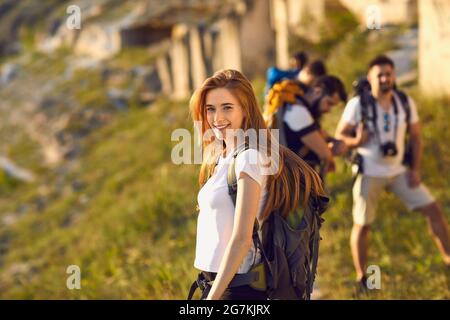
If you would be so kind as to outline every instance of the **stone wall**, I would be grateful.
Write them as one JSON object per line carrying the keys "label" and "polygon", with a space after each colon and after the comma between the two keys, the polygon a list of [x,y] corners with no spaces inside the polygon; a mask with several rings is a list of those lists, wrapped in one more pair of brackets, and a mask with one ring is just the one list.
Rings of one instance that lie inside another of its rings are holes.
{"label": "stone wall", "polygon": [[325,20],[326,6],[327,2],[338,0],[323,0],[309,1],[287,0],[288,18],[288,25],[291,33],[305,38],[314,42],[320,41],[320,26]]}
{"label": "stone wall", "polygon": [[[75,54],[84,55],[97,60],[110,59],[125,47],[142,46],[155,49],[159,56],[154,67],[162,93],[176,99],[185,99],[209,77],[217,70],[229,68],[240,70],[249,78],[264,73],[269,66],[276,64],[281,67],[288,67],[289,10],[295,9],[295,0],[235,0],[215,9],[214,17],[201,18],[196,11],[184,12],[178,8],[176,13],[156,18],[146,17],[140,10],[126,15],[111,22],[94,21],[83,25],[81,30],[69,30],[63,26],[46,40],[41,50],[52,51],[64,45],[73,49]],[[272,14],[273,9],[278,12],[276,20]],[[294,23],[297,18],[291,13]],[[301,0],[303,4],[308,2]]]}
{"label": "stone wall", "polygon": [[175,99],[182,99],[188,96],[190,92],[189,58],[188,47],[186,39],[188,33],[188,29],[186,25],[178,25],[173,28],[172,37],[172,46],[169,53],[171,61],[172,70],[173,92],[172,97]]}
{"label": "stone wall", "polygon": [[74,47],[74,53],[81,55],[87,55],[99,60],[109,58],[119,52],[122,46],[120,34],[116,28],[110,28],[103,26],[94,24],[85,26],[79,36]]}
{"label": "stone wall", "polygon": [[[90,56],[96,59],[106,59],[113,56],[126,46],[153,46],[160,51],[164,51],[157,60],[155,67],[163,93],[177,99],[187,98],[195,88],[199,87],[206,78],[218,70],[226,68],[234,68],[242,71],[249,77],[264,73],[268,66],[275,65],[281,68],[289,68],[289,36],[296,35],[314,37],[305,24],[313,30],[319,30],[317,26],[325,20],[327,10],[331,10],[338,1],[357,16],[361,21],[362,26],[367,25],[368,19],[375,16],[368,17],[368,9],[374,5],[379,11],[380,24],[401,24],[416,23],[418,11],[420,17],[419,38],[419,82],[423,90],[430,93],[450,92],[450,0],[249,0],[233,0],[223,7],[215,7],[209,11],[208,19],[201,18],[197,11],[189,13],[182,10],[176,14],[173,12],[156,20],[142,15],[145,10],[134,10],[116,23],[106,23],[84,24],[82,30],[68,30],[63,23],[40,47],[45,51],[51,51],[60,46],[67,46],[73,48],[75,53]],[[94,5],[93,10],[83,11],[84,16],[99,16],[103,11]],[[164,41],[168,46],[162,46]]]}
{"label": "stone wall", "polygon": [[332,2],[335,2],[339,0],[271,0],[271,23],[272,27],[275,32],[276,65],[281,68],[289,68],[289,39],[291,35],[299,36],[313,42],[318,42],[321,38],[321,28],[326,18],[327,5]]}
{"label": "stone wall", "polygon": [[419,0],[419,83],[422,91],[426,94],[430,95],[441,94],[450,95],[450,2],[447,0]]}
{"label": "stone wall", "polygon": [[[245,7],[245,11],[241,6],[239,12],[232,11],[221,17],[211,24],[180,24],[173,27],[170,52],[162,55],[157,61],[160,77],[164,92],[170,92],[170,97],[177,100],[188,98],[191,92],[200,86],[206,78],[218,70],[231,68],[243,71],[246,76],[251,77],[257,74],[263,74],[269,65],[273,64],[273,58],[275,50],[275,33],[268,22],[270,21],[270,0],[258,0]],[[167,86],[163,86],[167,80]]]}
{"label": "stone wall", "polygon": [[276,34],[275,44],[276,50],[276,65],[280,68],[287,69],[289,66],[289,51],[288,40],[289,36],[288,17],[288,8],[286,0],[272,0],[272,24]]}
{"label": "stone wall", "polygon": [[247,12],[240,22],[240,38],[241,46],[242,66],[244,74],[250,78],[258,74],[265,74],[267,67],[273,64],[275,60],[275,32],[269,23],[270,19],[270,0],[258,0],[253,2],[248,9]]}
{"label": "stone wall", "polygon": [[241,55],[240,33],[239,26],[239,21],[237,17],[232,16],[221,19],[218,23],[218,27],[219,31],[218,35],[216,52],[220,51],[221,59],[220,64],[216,65],[216,70],[223,69],[231,69],[242,70]]}

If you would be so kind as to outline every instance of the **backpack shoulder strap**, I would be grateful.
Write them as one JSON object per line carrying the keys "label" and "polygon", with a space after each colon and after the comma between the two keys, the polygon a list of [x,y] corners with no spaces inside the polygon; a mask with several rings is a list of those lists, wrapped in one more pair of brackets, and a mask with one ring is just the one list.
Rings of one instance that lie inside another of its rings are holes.
{"label": "backpack shoulder strap", "polygon": [[[371,120],[373,124],[373,128],[375,133],[375,135],[379,142],[380,142],[380,136],[378,127],[377,122],[377,110],[376,101],[375,99],[369,91],[365,91],[360,95],[361,115],[361,121],[366,128],[367,128],[367,124],[369,120]],[[370,118],[368,112],[369,108],[371,109],[371,113]]]}
{"label": "backpack shoulder strap", "polygon": [[235,150],[232,156],[230,166],[229,164],[227,175],[228,192],[233,202],[234,206],[236,206],[237,188],[237,179],[235,171],[236,159],[239,154],[244,151],[249,149],[249,148],[248,144],[245,144],[245,145],[239,148],[239,147]]}
{"label": "backpack shoulder strap", "polygon": [[408,96],[403,91],[396,89],[395,92],[399,98],[401,102],[402,107],[406,115],[407,132],[409,132],[411,115],[411,108],[409,102]]}
{"label": "backpack shoulder strap", "polygon": [[287,141],[285,133],[284,117],[286,110],[287,105],[286,104],[277,109],[276,116],[276,117],[279,136],[279,143],[287,147]]}
{"label": "backpack shoulder strap", "polygon": [[360,99],[361,115],[361,121],[366,128],[367,125],[368,120],[369,122],[369,115],[368,110],[371,106],[372,107],[371,95],[370,93],[366,91],[359,95]]}
{"label": "backpack shoulder strap", "polygon": [[[237,189],[237,179],[235,171],[235,165],[237,156],[242,152],[248,150],[249,148],[248,143],[239,148],[233,153],[230,165],[229,164],[227,176],[228,192],[233,202],[234,207],[236,207]],[[260,226],[257,218],[256,217],[253,229],[252,238],[256,251],[259,247],[262,257],[267,260],[267,256],[260,238],[259,237],[258,233]]]}

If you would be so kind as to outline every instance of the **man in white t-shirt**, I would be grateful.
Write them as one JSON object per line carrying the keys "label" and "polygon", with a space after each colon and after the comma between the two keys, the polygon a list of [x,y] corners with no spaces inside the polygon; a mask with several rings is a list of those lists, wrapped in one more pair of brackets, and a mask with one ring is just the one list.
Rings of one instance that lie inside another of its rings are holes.
{"label": "man in white t-shirt", "polygon": [[[443,212],[425,185],[421,183],[420,164],[422,153],[419,118],[414,101],[409,97],[395,90],[395,71],[393,61],[385,56],[378,56],[370,62],[367,78],[371,89],[349,101],[342,116],[336,132],[336,137],[344,141],[349,148],[356,148],[360,161],[359,171],[353,186],[353,218],[354,222],[351,237],[351,248],[358,281],[365,287],[366,282],[365,275],[367,264],[368,238],[369,228],[374,219],[379,196],[382,190],[388,189],[401,199],[408,209],[420,211],[426,216],[433,236],[446,264],[450,266],[450,240],[447,223]],[[411,163],[406,167],[403,163],[405,151],[405,137],[408,133],[411,149]]]}

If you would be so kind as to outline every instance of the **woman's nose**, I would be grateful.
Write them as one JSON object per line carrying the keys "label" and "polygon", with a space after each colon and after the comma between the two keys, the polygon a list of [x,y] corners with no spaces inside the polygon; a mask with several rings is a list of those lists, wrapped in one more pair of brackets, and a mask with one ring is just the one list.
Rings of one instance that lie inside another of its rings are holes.
{"label": "woman's nose", "polygon": [[223,114],[220,110],[216,110],[214,117],[214,121],[217,123],[223,120],[224,119]]}

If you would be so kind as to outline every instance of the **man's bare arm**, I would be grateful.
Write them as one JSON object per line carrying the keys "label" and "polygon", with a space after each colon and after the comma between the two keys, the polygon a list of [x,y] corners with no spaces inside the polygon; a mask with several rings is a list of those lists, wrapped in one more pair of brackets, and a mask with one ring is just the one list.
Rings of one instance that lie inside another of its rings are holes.
{"label": "man's bare arm", "polygon": [[335,134],[336,138],[342,141],[350,148],[355,148],[368,141],[369,135],[366,129],[364,129],[362,124],[358,125],[354,125],[342,120],[339,123]]}

